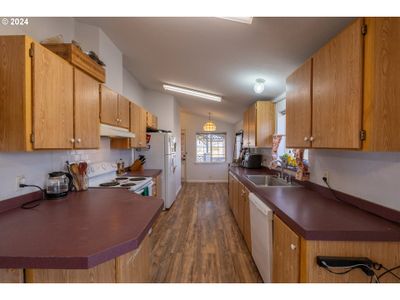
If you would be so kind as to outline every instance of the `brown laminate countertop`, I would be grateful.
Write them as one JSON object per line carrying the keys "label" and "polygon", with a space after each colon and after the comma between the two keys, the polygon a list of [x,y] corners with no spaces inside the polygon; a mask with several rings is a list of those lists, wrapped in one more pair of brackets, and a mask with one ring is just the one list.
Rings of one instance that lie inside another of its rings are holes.
{"label": "brown laminate countertop", "polygon": [[163,200],[153,197],[143,197],[124,189],[90,189],[84,192],[72,192],[66,197],[62,199],[43,201],[40,206],[33,209],[25,210],[17,208],[6,211],[0,214],[0,268],[40,268],[63,269],[84,269],[93,267],[137,248],[148,232],[163,207]]}
{"label": "brown laminate countertop", "polygon": [[151,177],[155,177],[161,174],[162,170],[160,169],[145,169],[141,171],[129,171],[127,174],[131,176],[138,176]]}
{"label": "brown laminate countertop", "polygon": [[366,241],[400,241],[400,225],[377,216],[346,203],[326,198],[318,193],[305,187],[267,187],[257,187],[250,182],[245,175],[262,174],[267,174],[267,169],[248,169],[230,166],[230,171],[253,193],[272,209],[276,215],[284,221],[298,234],[307,240]]}

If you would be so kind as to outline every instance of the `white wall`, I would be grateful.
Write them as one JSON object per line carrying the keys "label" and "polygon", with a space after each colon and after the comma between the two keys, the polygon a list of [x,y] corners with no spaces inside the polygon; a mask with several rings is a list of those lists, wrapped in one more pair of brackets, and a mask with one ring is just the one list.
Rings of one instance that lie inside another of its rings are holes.
{"label": "white wall", "polygon": [[332,188],[393,209],[400,211],[400,194],[399,189],[400,167],[400,152],[394,153],[366,153],[354,151],[334,150],[310,150],[309,155],[311,176],[310,181],[320,185],[324,185],[322,179],[324,172],[328,172],[329,181]]}
{"label": "white wall", "polygon": [[31,192],[37,190],[33,188],[17,188],[16,181],[16,176],[25,176],[27,184],[35,184],[44,187],[45,181],[49,172],[64,170],[65,161],[76,161],[85,160],[89,162],[108,161],[115,161],[121,158],[127,163],[131,163],[131,151],[113,150],[110,149],[110,140],[107,138],[102,138],[101,141],[100,149],[96,150],[82,150],[60,151],[39,151],[27,153],[26,152],[8,153],[0,152],[0,200],[6,199]]}
{"label": "white wall", "polygon": [[123,95],[125,96],[132,101],[141,106],[145,105],[144,93],[144,89],[136,79],[129,71],[124,68],[123,71]]}
{"label": "white wall", "polygon": [[203,123],[208,120],[206,117],[202,117],[186,113],[181,113],[181,128],[186,130],[186,144],[187,156],[186,165],[187,175],[186,177],[188,182],[219,181],[226,182],[228,179],[227,175],[228,173],[228,165],[232,160],[235,135],[235,125],[219,121],[215,121],[217,129],[216,132],[223,132],[227,133],[227,143],[226,147],[227,160],[225,163],[211,164],[199,164],[195,162],[196,156],[196,141],[195,134],[202,131]]}

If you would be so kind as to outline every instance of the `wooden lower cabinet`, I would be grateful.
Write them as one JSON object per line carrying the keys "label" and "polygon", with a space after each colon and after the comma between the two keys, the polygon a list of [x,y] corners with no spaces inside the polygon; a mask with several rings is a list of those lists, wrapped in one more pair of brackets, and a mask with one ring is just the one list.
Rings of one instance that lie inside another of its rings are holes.
{"label": "wooden lower cabinet", "polygon": [[152,247],[151,236],[147,235],[140,245],[139,248],[89,269],[25,269],[25,276],[23,269],[0,269],[0,283],[89,283],[145,283],[151,281],[151,251]]}
{"label": "wooden lower cabinet", "polygon": [[116,265],[115,264],[116,274],[116,283],[149,283],[151,280],[151,240],[149,235],[143,241],[138,249],[118,257],[115,259]]}
{"label": "wooden lower cabinet", "polygon": [[281,219],[274,215],[273,224],[273,283],[294,283],[299,282],[300,274],[300,237],[288,227]]}
{"label": "wooden lower cabinet", "polygon": [[[310,241],[301,239],[301,263],[300,282],[315,283],[369,283],[372,279],[364,274],[360,269],[356,269],[346,274],[342,275],[333,274],[318,266],[316,260],[316,256],[332,256],[355,257],[367,257],[373,261],[380,263],[386,267],[391,268],[400,265],[400,242],[382,242],[360,241]],[[380,282],[386,282],[397,283],[399,282],[393,275],[388,274],[380,279]],[[385,271],[382,269],[375,272],[378,276]],[[394,272],[400,277],[400,271],[398,270]]]}
{"label": "wooden lower cabinet", "polygon": [[[306,240],[300,237],[285,224],[280,218],[275,215],[274,220],[273,274],[273,282],[278,283],[365,283],[371,282],[371,278],[367,276],[359,269],[353,270],[346,274],[341,275],[330,273],[325,269],[317,265],[316,256],[323,256],[360,257],[367,257],[373,261],[380,263],[389,268],[400,265],[400,242],[347,241],[336,241]],[[382,277],[381,282],[398,282],[396,278],[389,274]],[[375,271],[377,275],[381,274],[384,270]],[[400,270],[395,273],[400,276]],[[344,270],[336,270],[339,272]]]}
{"label": "wooden lower cabinet", "polygon": [[24,281],[24,274],[23,269],[0,269],[0,283],[23,283]]}
{"label": "wooden lower cabinet", "polygon": [[89,269],[25,269],[25,281],[28,283],[115,283],[116,274],[115,273],[115,259],[113,259],[97,266]]}
{"label": "wooden lower cabinet", "polygon": [[247,188],[241,183],[230,173],[228,174],[229,192],[229,196],[228,200],[229,206],[232,211],[239,228],[243,236],[247,246],[251,253],[251,236],[250,217],[249,196],[249,192]]}
{"label": "wooden lower cabinet", "polygon": [[153,177],[154,186],[153,184],[152,191],[152,196],[157,197],[162,197],[162,193],[161,190],[162,186],[161,185],[161,175],[157,175],[159,176]]}

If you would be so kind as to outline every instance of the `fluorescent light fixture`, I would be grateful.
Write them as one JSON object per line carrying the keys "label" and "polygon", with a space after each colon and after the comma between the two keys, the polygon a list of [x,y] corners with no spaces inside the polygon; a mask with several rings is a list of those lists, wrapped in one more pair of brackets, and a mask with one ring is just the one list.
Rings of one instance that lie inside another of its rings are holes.
{"label": "fluorescent light fixture", "polygon": [[253,17],[217,17],[219,18],[231,21],[247,24],[252,24]]}
{"label": "fluorescent light fixture", "polygon": [[164,84],[163,87],[166,90],[180,93],[189,95],[206,99],[214,101],[221,102],[222,98],[219,96],[209,94],[198,91],[180,87]]}

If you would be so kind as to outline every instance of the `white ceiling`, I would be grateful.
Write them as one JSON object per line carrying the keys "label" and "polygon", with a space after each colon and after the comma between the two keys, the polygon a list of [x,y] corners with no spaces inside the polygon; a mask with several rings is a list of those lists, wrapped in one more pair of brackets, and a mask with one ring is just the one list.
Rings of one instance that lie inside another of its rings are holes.
{"label": "white ceiling", "polygon": [[[189,96],[182,96],[171,92],[179,102],[184,111],[205,116],[210,112],[214,118],[234,124],[241,119],[246,106],[258,99],[272,99],[285,91],[285,79],[297,67],[350,22],[353,18],[280,18],[274,17],[254,18],[251,25],[244,24],[216,18],[179,18],[175,17],[163,18],[131,17],[133,18],[77,18],[82,22],[98,26],[109,36],[124,55],[124,65],[146,89],[162,91],[162,82],[212,93],[224,97],[221,104]],[[266,87],[262,95],[256,95],[253,90],[254,81],[260,77],[266,79]]]}

